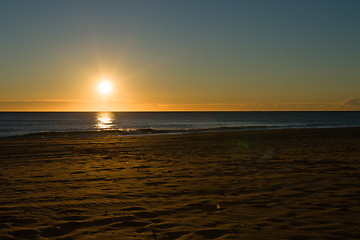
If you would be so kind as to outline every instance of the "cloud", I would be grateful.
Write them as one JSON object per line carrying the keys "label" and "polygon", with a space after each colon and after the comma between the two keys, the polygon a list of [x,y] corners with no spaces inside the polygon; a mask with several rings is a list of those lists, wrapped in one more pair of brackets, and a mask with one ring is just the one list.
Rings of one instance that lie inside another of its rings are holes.
{"label": "cloud", "polygon": [[360,98],[355,98],[341,102],[333,103],[296,103],[292,102],[286,103],[206,103],[194,103],[190,104],[178,103],[140,102],[128,99],[110,99],[106,101],[94,100],[66,99],[25,100],[0,100],[0,111],[101,111],[184,111],[360,111]]}
{"label": "cloud", "polygon": [[38,100],[34,99],[36,100],[16,100],[13,99],[9,100],[0,100],[0,104],[2,102],[6,103],[7,102],[26,102],[24,103],[29,102],[95,102],[93,101],[78,100],[60,99],[52,99]]}
{"label": "cloud", "polygon": [[240,103],[236,104],[220,103],[210,103],[206,104],[156,104],[156,110],[165,111],[178,111],[176,110],[185,111],[246,111],[330,111],[341,110],[338,103]]}
{"label": "cloud", "polygon": [[49,111],[53,110],[55,111],[64,109],[65,110],[71,109],[74,105],[75,106],[79,105],[92,104],[85,101],[78,100],[56,99],[48,99],[44,100],[0,100],[0,111]]}
{"label": "cloud", "polygon": [[347,108],[355,110],[360,110],[360,99],[358,98],[354,99],[352,99],[345,101],[342,105]]}
{"label": "cloud", "polygon": [[45,99],[23,100],[12,99],[10,100],[0,100],[0,111],[122,111],[135,109],[139,109],[152,110],[143,107],[139,104],[131,102],[130,100],[113,99],[105,100],[93,100],[71,99]]}

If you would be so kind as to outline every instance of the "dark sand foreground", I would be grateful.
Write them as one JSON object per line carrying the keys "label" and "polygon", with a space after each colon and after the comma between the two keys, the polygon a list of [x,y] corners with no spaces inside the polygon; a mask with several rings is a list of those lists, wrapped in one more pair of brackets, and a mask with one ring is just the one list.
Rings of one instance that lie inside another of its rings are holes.
{"label": "dark sand foreground", "polygon": [[0,140],[0,239],[181,239],[360,239],[360,127],[339,129],[279,130],[248,131],[131,137],[52,137],[45,135],[41,138]]}

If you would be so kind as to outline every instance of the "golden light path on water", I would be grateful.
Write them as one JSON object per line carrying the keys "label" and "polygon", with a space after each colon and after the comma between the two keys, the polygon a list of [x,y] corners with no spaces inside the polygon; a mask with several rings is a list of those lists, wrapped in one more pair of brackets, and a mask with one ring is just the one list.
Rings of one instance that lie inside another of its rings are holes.
{"label": "golden light path on water", "polygon": [[110,129],[114,126],[114,114],[110,112],[99,112],[98,111],[97,116],[96,128],[103,130]]}

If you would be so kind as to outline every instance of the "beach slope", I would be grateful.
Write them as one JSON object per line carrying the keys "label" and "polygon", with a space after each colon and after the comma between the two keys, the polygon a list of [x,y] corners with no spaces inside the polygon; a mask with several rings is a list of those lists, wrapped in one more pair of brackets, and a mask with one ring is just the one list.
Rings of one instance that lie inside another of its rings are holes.
{"label": "beach slope", "polygon": [[360,239],[360,128],[340,128],[336,129],[306,129],[229,131],[172,135],[120,136],[107,135],[95,137],[39,135],[29,138],[0,139],[0,239],[177,239]]}

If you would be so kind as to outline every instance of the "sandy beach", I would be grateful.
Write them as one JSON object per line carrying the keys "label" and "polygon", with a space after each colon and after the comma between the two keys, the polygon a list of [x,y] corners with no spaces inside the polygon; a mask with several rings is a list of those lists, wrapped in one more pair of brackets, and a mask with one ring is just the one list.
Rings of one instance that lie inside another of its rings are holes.
{"label": "sandy beach", "polygon": [[171,135],[82,137],[77,135],[57,136],[46,134],[37,137],[5,139],[0,139],[0,239],[148,239],[152,240],[185,239],[291,239],[296,240],[319,239],[360,239],[360,128],[332,129],[252,130]]}

